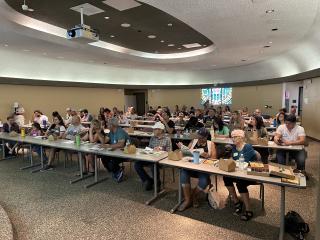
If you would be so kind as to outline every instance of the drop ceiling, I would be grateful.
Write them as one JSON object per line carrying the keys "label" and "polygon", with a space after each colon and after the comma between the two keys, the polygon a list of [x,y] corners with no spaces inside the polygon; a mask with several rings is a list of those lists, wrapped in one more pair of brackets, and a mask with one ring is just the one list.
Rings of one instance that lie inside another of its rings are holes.
{"label": "drop ceiling", "polygon": [[[194,79],[195,84],[203,84],[225,82],[241,82],[286,77],[319,68],[320,53],[318,32],[320,24],[319,17],[319,0],[236,0],[217,0],[213,1],[193,0],[148,0],[134,1],[137,6],[126,8],[126,3],[119,7],[111,6],[115,1],[109,0],[109,5],[99,1],[82,1],[78,0],[62,1],[30,0],[26,3],[36,11],[24,13],[21,9],[21,1],[13,0],[1,0],[0,18],[2,22],[0,26],[0,35],[0,51],[12,51],[44,58],[48,60],[57,59],[62,59],[70,64],[88,64],[98,66],[111,66],[144,70],[190,72],[194,74],[206,75],[205,80]],[[104,11],[84,18],[87,24],[97,28],[102,32],[102,41],[130,49],[154,54],[187,52],[191,50],[182,45],[193,44],[199,48],[205,48],[211,45],[215,46],[214,51],[195,56],[175,59],[158,59],[146,58],[85,45],[76,44],[63,39],[16,24],[25,16],[45,22],[63,29],[67,29],[80,22],[79,13],[70,9],[75,6],[88,3]],[[128,28],[121,27],[122,22],[130,24]],[[174,48],[167,47],[168,43],[174,44]],[[154,39],[148,38],[149,35],[156,35]],[[160,41],[166,38],[165,45]],[[168,26],[168,22],[173,23],[172,27]],[[32,50],[24,53],[23,49]],[[188,79],[187,84],[194,84]],[[117,2],[131,2],[126,0]],[[111,39],[110,35],[116,36]]]}

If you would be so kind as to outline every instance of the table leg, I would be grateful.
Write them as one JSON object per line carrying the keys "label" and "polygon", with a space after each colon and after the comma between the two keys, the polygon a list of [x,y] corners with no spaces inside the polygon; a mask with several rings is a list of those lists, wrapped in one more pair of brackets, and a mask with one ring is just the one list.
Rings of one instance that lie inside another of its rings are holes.
{"label": "table leg", "polygon": [[146,203],[144,204],[149,205],[156,200],[164,193],[165,193],[165,189],[162,189],[164,190],[158,192],[158,186],[157,182],[158,182],[157,170],[158,164],[156,163],[154,163],[154,168],[153,166],[154,174],[154,197],[147,201],[146,202]]}
{"label": "table leg", "polygon": [[181,170],[180,168],[178,171],[178,202],[170,211],[170,213],[174,213],[178,208],[181,204],[182,200],[182,195],[181,180],[180,178]]}
{"label": "table leg", "polygon": [[98,174],[99,174],[98,168],[98,164],[97,155],[95,155],[94,159],[95,163],[95,167],[94,182],[85,186],[85,188],[89,188],[95,185],[108,179],[107,177],[103,178],[99,180]]}
{"label": "table leg", "polygon": [[5,142],[2,138],[2,159],[5,159]]}
{"label": "table leg", "polygon": [[83,164],[82,153],[80,152],[78,152],[79,165],[80,169],[80,178],[75,179],[70,181],[70,184],[72,184],[88,178],[93,176],[94,175],[90,175],[84,176],[83,173]]}
{"label": "table leg", "polygon": [[[33,159],[32,150],[32,146],[30,143],[29,152],[30,165],[20,168],[20,170],[24,170],[39,166],[41,165],[41,163],[35,164],[33,164]],[[37,172],[41,170],[39,169],[34,170],[36,171],[32,171],[32,173],[35,172]]]}
{"label": "table leg", "polygon": [[[42,166],[41,167],[32,171],[32,173],[38,172],[42,170],[44,168],[43,155],[43,147],[41,144],[40,149],[40,164],[38,164]],[[32,156],[32,153],[31,154]]]}
{"label": "table leg", "polygon": [[279,240],[283,240],[284,239],[285,225],[285,187],[283,186],[281,186],[281,192],[280,209],[280,227]]}

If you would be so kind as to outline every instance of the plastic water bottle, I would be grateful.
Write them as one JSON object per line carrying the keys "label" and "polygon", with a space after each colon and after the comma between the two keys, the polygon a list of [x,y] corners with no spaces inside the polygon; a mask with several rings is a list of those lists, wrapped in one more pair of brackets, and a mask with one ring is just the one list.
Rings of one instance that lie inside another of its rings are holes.
{"label": "plastic water bottle", "polygon": [[130,144],[129,138],[126,142],[126,146],[127,148]]}
{"label": "plastic water bottle", "polygon": [[244,170],[244,164],[245,160],[243,154],[241,154],[239,160],[239,168],[240,170]]}
{"label": "plastic water bottle", "polygon": [[80,146],[81,144],[81,139],[79,134],[77,134],[75,138],[75,140],[76,146]]}

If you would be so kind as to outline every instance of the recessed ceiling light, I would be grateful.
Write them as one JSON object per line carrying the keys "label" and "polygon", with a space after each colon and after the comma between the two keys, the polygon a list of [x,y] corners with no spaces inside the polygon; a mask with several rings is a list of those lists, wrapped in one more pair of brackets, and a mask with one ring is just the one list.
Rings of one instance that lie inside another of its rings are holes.
{"label": "recessed ceiling light", "polygon": [[178,50],[181,50],[183,48],[179,47]]}
{"label": "recessed ceiling light", "polygon": [[153,39],[157,38],[156,37],[155,35],[148,35],[148,38]]}
{"label": "recessed ceiling light", "polygon": [[175,44],[168,44],[169,47],[171,47],[175,46]]}
{"label": "recessed ceiling light", "polygon": [[271,10],[267,10],[266,13],[272,13],[276,10],[272,9]]}
{"label": "recessed ceiling light", "polygon": [[279,29],[277,28],[273,28],[272,31],[277,31]]}
{"label": "recessed ceiling light", "polygon": [[121,27],[127,28],[131,26],[131,24],[127,23],[123,23],[122,22]]}
{"label": "recessed ceiling light", "polygon": [[270,41],[269,40],[269,44],[272,44],[274,42]]}
{"label": "recessed ceiling light", "polygon": [[4,44],[4,47],[8,47],[9,45],[8,44]]}
{"label": "recessed ceiling light", "polygon": [[116,37],[114,35],[110,35],[111,39],[112,38]]}
{"label": "recessed ceiling light", "polygon": [[183,44],[183,47],[188,48],[193,48],[200,47],[202,46],[198,43],[193,43],[189,44]]}
{"label": "recessed ceiling light", "polygon": [[111,18],[107,16],[103,18],[105,18],[107,20]]}
{"label": "recessed ceiling light", "polygon": [[270,48],[272,46],[268,45],[265,45],[264,48]]}
{"label": "recessed ceiling light", "polygon": [[172,23],[168,23],[167,26],[172,27],[174,25]]}
{"label": "recessed ceiling light", "polygon": [[159,42],[163,43],[166,41],[162,40]]}

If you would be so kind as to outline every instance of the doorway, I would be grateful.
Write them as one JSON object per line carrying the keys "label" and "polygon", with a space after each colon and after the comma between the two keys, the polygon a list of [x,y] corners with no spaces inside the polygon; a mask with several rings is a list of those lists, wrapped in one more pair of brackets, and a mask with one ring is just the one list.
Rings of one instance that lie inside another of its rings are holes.
{"label": "doorway", "polygon": [[303,87],[299,87],[299,91],[298,104],[298,117],[299,115],[301,119],[302,118],[302,114],[303,100]]}
{"label": "doorway", "polygon": [[135,108],[138,115],[139,116],[145,115],[148,102],[147,104],[147,90],[143,89],[125,89],[125,111],[126,111],[128,107],[133,107]]}

